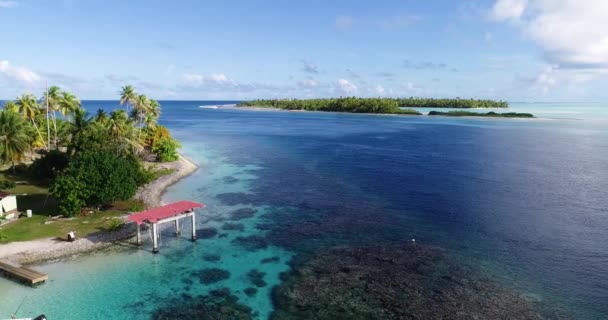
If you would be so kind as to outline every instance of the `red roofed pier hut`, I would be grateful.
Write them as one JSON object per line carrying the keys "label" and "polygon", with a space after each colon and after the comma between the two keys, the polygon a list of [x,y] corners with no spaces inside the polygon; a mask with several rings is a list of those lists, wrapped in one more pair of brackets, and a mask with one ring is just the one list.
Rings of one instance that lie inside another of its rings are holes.
{"label": "red roofed pier hut", "polygon": [[159,237],[159,232],[158,225],[169,222],[175,222],[176,234],[178,236],[181,232],[179,223],[180,219],[191,217],[192,229],[192,241],[196,241],[196,214],[195,209],[200,208],[204,208],[204,204],[190,201],[180,201],[174,203],[131,214],[128,218],[128,220],[137,224],[137,244],[141,245],[140,225],[144,223],[152,225],[153,253],[158,253],[159,251],[158,243]]}

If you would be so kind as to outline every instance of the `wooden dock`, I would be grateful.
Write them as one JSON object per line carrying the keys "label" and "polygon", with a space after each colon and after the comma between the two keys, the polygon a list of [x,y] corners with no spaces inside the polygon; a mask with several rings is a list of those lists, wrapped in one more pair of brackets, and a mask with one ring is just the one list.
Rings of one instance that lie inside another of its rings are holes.
{"label": "wooden dock", "polygon": [[4,261],[0,261],[0,271],[5,277],[15,279],[29,285],[36,285],[44,282],[48,279],[48,275],[29,268],[17,265]]}

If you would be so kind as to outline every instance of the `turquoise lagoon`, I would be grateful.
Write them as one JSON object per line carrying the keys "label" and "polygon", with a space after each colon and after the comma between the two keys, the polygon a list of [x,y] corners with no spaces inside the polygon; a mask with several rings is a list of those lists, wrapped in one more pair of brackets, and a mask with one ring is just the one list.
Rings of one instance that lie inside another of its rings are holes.
{"label": "turquoise lagoon", "polygon": [[[51,275],[48,284],[32,289],[0,279],[0,317],[9,315],[24,301],[18,315],[46,314],[51,319],[149,319],[154,311],[189,296],[207,293],[217,288],[228,288],[244,304],[252,308],[259,319],[267,319],[272,311],[271,289],[280,282],[280,272],[288,271],[291,258],[319,247],[411,239],[445,248],[458,260],[474,266],[519,293],[572,313],[581,320],[607,317],[608,275],[608,195],[608,104],[513,104],[510,111],[535,113],[539,118],[530,120],[413,117],[237,110],[229,108],[203,109],[198,106],[224,104],[229,102],[167,102],[163,104],[163,120],[183,143],[185,155],[200,165],[200,170],[169,189],[164,201],[187,199],[204,202],[207,207],[199,212],[198,230],[215,228],[217,233],[193,243],[185,235],[176,240],[170,227],[162,232],[160,254],[151,254],[149,240],[141,250],[126,245],[105,251],[41,265],[37,267]],[[254,208],[255,216],[234,222],[243,224],[244,230],[221,230],[231,212],[243,208]],[[214,267],[228,271],[231,277],[208,285],[198,282],[197,271]],[[265,272],[266,285],[250,298],[243,290],[253,286],[246,274],[254,269]],[[252,236],[268,239],[253,249],[234,240]],[[86,101],[88,110],[114,106],[116,102]],[[381,229],[360,227],[366,220],[388,221]],[[299,229],[297,225],[317,224],[323,232]],[[335,232],[324,227],[324,222],[336,225]],[[298,233],[285,234],[285,224]],[[268,220],[280,216],[289,221]],[[276,256],[273,263],[260,262]]]}

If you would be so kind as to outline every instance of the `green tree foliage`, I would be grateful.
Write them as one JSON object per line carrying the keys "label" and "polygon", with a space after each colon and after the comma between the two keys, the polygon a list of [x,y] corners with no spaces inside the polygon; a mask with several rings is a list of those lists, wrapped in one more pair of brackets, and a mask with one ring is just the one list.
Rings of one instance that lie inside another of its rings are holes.
{"label": "green tree foliage", "polygon": [[[137,157],[143,158],[151,152],[158,153],[158,161],[173,161],[178,159],[177,149],[181,146],[171,136],[167,128],[157,124],[161,111],[159,102],[136,93],[132,86],[123,86],[121,94],[121,105],[126,105],[126,110],[118,109],[108,113],[102,110],[91,116],[83,109],[80,102],[76,96],[53,85],[42,97],[43,107],[32,94],[25,94],[12,101],[7,102],[0,114],[0,160],[12,163],[21,159],[25,152],[42,148],[47,150],[40,159],[35,160],[29,169],[29,174],[33,177],[51,181],[50,192],[57,200],[63,214],[70,215],[77,214],[82,207],[105,205],[117,200],[126,200],[132,197],[138,184],[149,182]],[[52,141],[53,150],[49,151],[49,147],[46,143],[50,137]],[[130,106],[132,115],[128,116]]]}
{"label": "green tree foliage", "polygon": [[48,190],[57,201],[62,214],[71,215],[77,214],[83,206],[101,206],[109,204],[114,201],[130,199],[135,194],[138,184],[142,179],[141,175],[142,169],[140,163],[132,156],[123,157],[107,151],[101,151],[80,153],[70,160],[69,165],[62,174],[57,177]]}
{"label": "green tree foliage", "polygon": [[62,171],[67,167],[69,159],[67,154],[63,152],[56,150],[52,150],[50,151],[34,161],[29,167],[29,174],[32,178],[40,180],[49,180],[53,179]]}
{"label": "green tree foliage", "polygon": [[20,115],[11,111],[5,110],[0,112],[0,158],[3,163],[10,163],[14,168],[15,161],[20,161],[25,153],[30,149],[31,137],[28,133],[28,125]]}
{"label": "green tree foliage", "polygon": [[134,87],[131,85],[126,85],[121,88],[120,97],[120,106],[125,105],[125,112],[129,113],[129,107],[130,105],[134,105],[135,102],[137,97],[137,93],[135,91]]}
{"label": "green tree foliage", "polygon": [[33,95],[29,94],[24,94],[17,98],[16,104],[18,108],[24,119],[30,121],[34,127],[39,137],[44,148],[48,147],[45,142],[39,129],[38,123],[39,122],[35,120],[40,113],[40,107],[36,99]]}
{"label": "green tree foliage", "polygon": [[240,106],[270,107],[291,110],[324,111],[360,113],[404,114],[412,114],[419,115],[418,111],[401,109],[397,100],[385,98],[365,98],[347,97],[345,98],[319,99],[314,99],[300,100],[296,99],[274,100],[254,100],[241,103]]}
{"label": "green tree foliage", "polygon": [[4,105],[3,107],[4,109],[5,110],[17,113],[19,113],[19,106],[13,101],[7,101]]}
{"label": "green tree foliage", "polygon": [[509,107],[507,103],[503,101],[482,100],[474,99],[441,99],[419,98],[365,98],[348,97],[344,98],[312,99],[299,100],[295,99],[255,100],[243,102],[238,106],[261,107],[266,107],[290,110],[327,111],[341,112],[364,113],[403,114],[421,114],[416,111],[406,108],[504,108]]}
{"label": "green tree foliage", "polygon": [[157,142],[153,145],[152,150],[157,156],[157,160],[161,162],[167,162],[176,161],[179,157],[179,153],[178,155],[177,149],[181,147],[179,143],[175,140],[169,137],[164,137]]}
{"label": "green tree foliage", "polygon": [[478,108],[509,108],[508,102],[483,99],[463,99],[459,98],[447,99],[421,98],[416,98],[412,97],[410,98],[404,98],[396,99],[401,107],[412,108],[455,108],[459,109]]}
{"label": "green tree foliage", "polygon": [[0,190],[5,190],[12,189],[16,187],[16,183],[13,181],[4,179],[0,179]]}
{"label": "green tree foliage", "polygon": [[85,201],[89,195],[87,186],[85,181],[80,180],[78,176],[67,175],[61,175],[56,178],[50,187],[49,191],[53,196],[56,199],[60,213],[66,216],[72,216],[77,215],[86,203]]}

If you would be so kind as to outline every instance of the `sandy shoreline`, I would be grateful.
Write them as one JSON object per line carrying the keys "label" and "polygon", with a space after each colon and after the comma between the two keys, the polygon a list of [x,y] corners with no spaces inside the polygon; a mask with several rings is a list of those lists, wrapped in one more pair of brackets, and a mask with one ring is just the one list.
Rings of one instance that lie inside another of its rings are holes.
{"label": "sandy shoreline", "polygon": [[156,164],[156,169],[171,169],[175,170],[173,173],[163,176],[152,182],[139,188],[135,196],[135,198],[143,201],[146,207],[150,208],[160,206],[162,203],[162,196],[168,187],[176,183],[185,177],[193,173],[198,169],[197,165],[180,155],[180,157],[176,162]]}
{"label": "sandy shoreline", "polygon": [[[134,242],[129,240],[134,237],[135,227],[133,224],[128,224],[118,231],[110,232],[99,232],[73,242],[60,241],[53,238],[41,239],[29,241],[12,243],[0,245],[0,260],[6,260],[24,265],[29,265],[71,256],[107,248],[115,244],[130,244]],[[175,169],[173,173],[163,176],[156,180],[139,188],[134,198],[142,200],[147,208],[161,205],[161,198],[166,189],[197,170],[198,166],[181,155],[178,161],[167,163],[163,163],[156,166],[159,169]]]}

